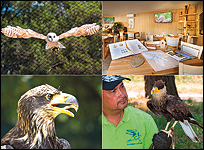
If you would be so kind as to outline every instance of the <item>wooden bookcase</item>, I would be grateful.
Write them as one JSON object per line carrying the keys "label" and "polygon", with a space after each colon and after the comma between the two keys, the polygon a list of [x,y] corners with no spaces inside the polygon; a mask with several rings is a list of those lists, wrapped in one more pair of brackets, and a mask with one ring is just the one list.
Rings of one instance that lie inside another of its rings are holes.
{"label": "wooden bookcase", "polygon": [[188,14],[180,15],[179,18],[179,29],[180,33],[184,35],[185,36],[187,36],[187,34],[194,36],[196,36],[196,31],[198,30],[197,26],[198,28],[198,24],[197,13],[190,13],[192,14]]}

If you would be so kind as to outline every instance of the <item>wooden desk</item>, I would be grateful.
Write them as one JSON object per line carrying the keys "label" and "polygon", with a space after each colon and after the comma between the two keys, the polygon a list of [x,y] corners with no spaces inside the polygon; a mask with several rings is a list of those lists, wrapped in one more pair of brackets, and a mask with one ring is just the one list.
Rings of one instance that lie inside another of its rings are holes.
{"label": "wooden desk", "polygon": [[157,36],[153,35],[153,39],[154,38],[160,39],[161,40],[166,38],[163,36]]}
{"label": "wooden desk", "polygon": [[[178,67],[155,72],[153,68],[151,66],[143,56],[142,54],[138,54],[134,55],[122,58],[116,60],[112,60],[108,70],[107,73],[107,75],[156,75],[173,74],[178,74],[179,69]],[[145,61],[144,62],[141,66],[134,68],[130,65],[130,59],[134,56],[139,56],[143,57]],[[202,66],[204,61],[197,58],[195,59],[194,59],[182,61],[184,64],[198,65]],[[162,49],[158,48],[156,49],[160,49],[160,50]]]}
{"label": "wooden desk", "polygon": [[108,40],[110,41],[111,40],[113,44],[114,38],[115,37],[102,37],[103,47],[102,54],[103,52],[103,61],[105,58],[105,48],[106,44],[105,46],[105,41],[109,41]]}
{"label": "wooden desk", "polygon": [[181,61],[183,64],[195,66],[203,66],[203,60],[196,58],[197,59],[193,59],[182,61]]}
{"label": "wooden desk", "polygon": [[[157,36],[153,35],[153,38],[156,38],[162,40],[162,39],[166,40],[166,37],[164,36]],[[181,39],[183,37],[175,36],[171,37],[173,38],[177,38]]]}

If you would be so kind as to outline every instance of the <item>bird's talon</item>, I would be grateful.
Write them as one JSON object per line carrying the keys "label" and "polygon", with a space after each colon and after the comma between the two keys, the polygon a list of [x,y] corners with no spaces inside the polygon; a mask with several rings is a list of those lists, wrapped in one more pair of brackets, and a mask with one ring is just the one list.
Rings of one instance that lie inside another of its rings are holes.
{"label": "bird's talon", "polygon": [[169,131],[164,130],[160,130],[166,133],[167,135],[168,133],[168,137],[171,136],[172,138],[171,132],[173,131],[169,130]]}

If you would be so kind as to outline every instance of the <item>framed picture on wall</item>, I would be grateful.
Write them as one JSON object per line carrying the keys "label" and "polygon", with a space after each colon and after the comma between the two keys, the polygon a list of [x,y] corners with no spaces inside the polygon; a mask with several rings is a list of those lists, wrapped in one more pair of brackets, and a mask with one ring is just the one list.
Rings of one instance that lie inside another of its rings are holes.
{"label": "framed picture on wall", "polygon": [[104,17],[104,24],[114,24],[114,17]]}
{"label": "framed picture on wall", "polygon": [[128,21],[128,28],[134,28],[134,18],[130,19]]}

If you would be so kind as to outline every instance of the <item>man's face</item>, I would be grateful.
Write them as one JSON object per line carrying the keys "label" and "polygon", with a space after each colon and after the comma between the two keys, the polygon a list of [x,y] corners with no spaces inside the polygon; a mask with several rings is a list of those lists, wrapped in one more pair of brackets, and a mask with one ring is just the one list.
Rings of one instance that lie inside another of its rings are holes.
{"label": "man's face", "polygon": [[128,96],[126,90],[126,89],[123,84],[123,82],[121,82],[112,90],[102,90],[102,95],[103,109],[116,110],[121,110],[125,108],[126,106],[127,108],[128,102]]}

